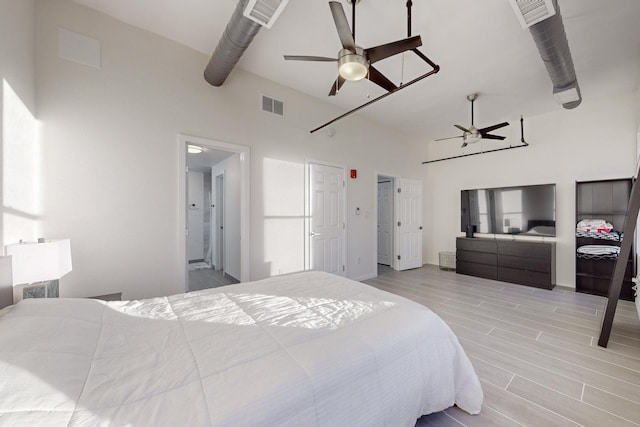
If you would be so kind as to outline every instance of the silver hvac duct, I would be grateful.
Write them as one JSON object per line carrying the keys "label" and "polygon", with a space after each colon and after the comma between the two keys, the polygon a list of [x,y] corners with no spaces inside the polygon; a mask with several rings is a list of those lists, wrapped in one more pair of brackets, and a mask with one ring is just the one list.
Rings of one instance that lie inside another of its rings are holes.
{"label": "silver hvac duct", "polygon": [[248,0],[239,0],[236,8],[204,72],[204,77],[207,82],[212,85],[218,87],[222,85],[245,51],[249,46],[261,27],[261,25],[242,15]]}
{"label": "silver hvac duct", "polygon": [[556,14],[529,27],[530,32],[537,46],[553,85],[553,92],[564,108],[569,109],[575,108],[580,104],[582,99],[564,27],[557,0],[553,0]]}

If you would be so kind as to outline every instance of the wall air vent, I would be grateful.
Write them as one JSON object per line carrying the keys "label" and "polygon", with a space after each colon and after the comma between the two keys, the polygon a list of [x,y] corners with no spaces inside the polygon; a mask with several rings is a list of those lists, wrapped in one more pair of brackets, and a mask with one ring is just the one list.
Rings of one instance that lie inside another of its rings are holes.
{"label": "wall air vent", "polygon": [[288,2],[288,0],[249,0],[244,10],[244,16],[267,28],[271,28],[273,24],[276,20]]}
{"label": "wall air vent", "polygon": [[284,115],[284,102],[267,96],[262,95],[262,100],[261,107],[262,111],[274,114],[283,117]]}
{"label": "wall air vent", "polygon": [[509,0],[521,25],[525,29],[552,16],[556,13],[552,0]]}

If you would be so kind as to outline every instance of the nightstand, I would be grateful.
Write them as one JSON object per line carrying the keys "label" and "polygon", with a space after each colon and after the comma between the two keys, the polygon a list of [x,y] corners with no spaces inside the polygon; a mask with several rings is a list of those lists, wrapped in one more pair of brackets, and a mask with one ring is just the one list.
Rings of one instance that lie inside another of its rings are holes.
{"label": "nightstand", "polygon": [[29,284],[17,285],[13,287],[13,301],[16,303],[23,299],[32,298],[55,298],[59,297],[59,280],[51,280],[49,281],[45,281]]}

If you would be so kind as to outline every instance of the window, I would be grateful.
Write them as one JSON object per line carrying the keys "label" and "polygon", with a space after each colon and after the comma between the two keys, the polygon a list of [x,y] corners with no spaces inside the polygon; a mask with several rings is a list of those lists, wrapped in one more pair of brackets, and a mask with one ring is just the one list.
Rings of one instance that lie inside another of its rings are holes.
{"label": "window", "polygon": [[522,190],[511,190],[501,192],[502,201],[503,221],[503,233],[519,233],[522,229],[523,216],[522,207]]}

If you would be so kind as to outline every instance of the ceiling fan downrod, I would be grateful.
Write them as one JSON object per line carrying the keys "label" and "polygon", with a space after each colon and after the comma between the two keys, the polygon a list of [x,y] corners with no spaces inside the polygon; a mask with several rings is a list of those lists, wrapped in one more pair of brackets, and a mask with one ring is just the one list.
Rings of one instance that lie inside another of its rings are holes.
{"label": "ceiling fan downrod", "polygon": [[355,32],[356,20],[356,5],[361,1],[359,0],[348,0],[346,1],[352,5],[352,26],[351,24],[352,32],[352,36],[355,43],[356,38],[355,36],[356,30]]}
{"label": "ceiling fan downrod", "polygon": [[523,124],[524,120],[522,114],[520,118],[521,136],[521,143],[525,145],[523,146],[528,146],[529,144],[525,141],[524,134],[524,129]]}
{"label": "ceiling fan downrod", "polygon": [[479,94],[475,93],[467,96],[467,98],[471,103],[471,126],[474,126],[474,101],[477,99],[478,95]]}
{"label": "ceiling fan downrod", "polygon": [[412,0],[407,0],[406,7],[407,5],[407,31],[408,37],[411,37],[412,29],[412,16],[411,14]]}

